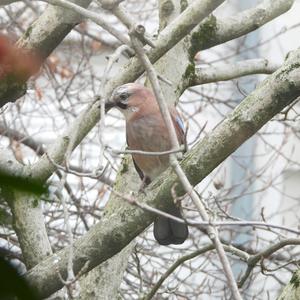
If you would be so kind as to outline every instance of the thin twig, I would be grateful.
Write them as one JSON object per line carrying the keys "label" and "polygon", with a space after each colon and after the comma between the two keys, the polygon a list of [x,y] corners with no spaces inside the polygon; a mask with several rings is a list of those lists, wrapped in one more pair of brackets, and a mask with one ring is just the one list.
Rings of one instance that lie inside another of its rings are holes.
{"label": "thin twig", "polygon": [[154,43],[146,34],[144,26],[136,25],[134,21],[132,20],[132,16],[129,16],[125,10],[121,7],[120,7],[118,2],[114,1],[109,1],[109,3],[108,4],[106,0],[98,0],[98,1],[104,9],[110,10],[130,31],[133,28],[137,28],[141,26],[143,32],[141,33],[139,38],[143,44],[148,44],[150,47],[155,48],[155,44]]}
{"label": "thin twig", "polygon": [[[180,266],[185,262],[194,258],[207,252],[215,249],[215,248],[214,244],[209,244],[189,254],[185,255],[181,257],[174,263],[169,268],[160,278],[151,290],[143,299],[144,300],[148,300],[152,299],[155,294],[166,279]],[[238,256],[238,257],[244,261],[248,259],[248,254],[236,248],[231,245],[223,245],[225,251]]]}
{"label": "thin twig", "polygon": [[184,151],[184,147],[180,146],[180,148],[178,149],[170,150],[166,151],[154,152],[139,150],[125,150],[121,151],[116,149],[111,148],[110,146],[106,145],[106,149],[111,152],[118,155],[121,154],[137,154],[149,156],[158,156],[170,154],[175,153],[179,153]]}
{"label": "thin twig", "polygon": [[107,31],[124,44],[128,45],[130,48],[130,43],[129,39],[125,36],[113,26],[109,25],[100,15],[73,3],[69,1],[63,0],[39,0],[53,5],[54,5],[63,7],[71,10],[89,19]]}
{"label": "thin twig", "polygon": [[101,81],[100,92],[99,92],[101,96],[100,99],[100,115],[99,136],[100,143],[99,156],[99,168],[101,168],[103,164],[104,156],[104,151],[105,147],[104,143],[105,125],[105,103],[107,96],[105,93],[105,88],[108,78],[109,75],[114,63],[116,63],[119,59],[123,52],[124,52],[130,49],[127,45],[121,45],[115,50],[113,54],[109,56],[108,62],[103,73],[102,79]]}
{"label": "thin twig", "polygon": [[[86,177],[99,180],[100,179],[104,176],[108,166],[108,164],[102,169],[96,169],[95,171],[91,172],[80,172],[72,169],[68,167],[65,167],[56,163],[55,162],[46,151],[45,154],[50,162],[59,170],[64,171],[62,172],[67,173],[80,177]],[[106,184],[111,186],[112,184],[107,183],[103,182]]]}
{"label": "thin twig", "polygon": [[131,204],[136,206],[144,210],[173,220],[179,223],[184,223],[190,226],[196,227],[211,226],[215,227],[238,226],[258,227],[257,228],[263,227],[279,229],[285,231],[290,232],[297,235],[300,235],[300,231],[291,228],[276,224],[257,221],[249,221],[245,220],[233,221],[189,221],[175,216],[153,207],[145,203],[140,202],[135,199],[132,195],[128,196],[118,192],[109,187],[108,189],[115,195]]}
{"label": "thin twig", "polygon": [[248,266],[243,276],[240,280],[238,284],[239,287],[242,287],[245,282],[259,261],[263,258],[269,257],[272,254],[285,246],[290,245],[298,245],[300,244],[300,240],[298,239],[286,239],[284,240],[279,242],[279,243],[272,245],[264,250],[250,257],[249,258],[247,262]]}

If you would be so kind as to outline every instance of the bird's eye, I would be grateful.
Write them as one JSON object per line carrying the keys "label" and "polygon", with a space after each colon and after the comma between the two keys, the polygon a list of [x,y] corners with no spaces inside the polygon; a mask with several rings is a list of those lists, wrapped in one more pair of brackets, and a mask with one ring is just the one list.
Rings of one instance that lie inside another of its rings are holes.
{"label": "bird's eye", "polygon": [[121,93],[119,96],[120,100],[124,102],[127,100],[128,96],[128,94],[124,92],[125,93]]}

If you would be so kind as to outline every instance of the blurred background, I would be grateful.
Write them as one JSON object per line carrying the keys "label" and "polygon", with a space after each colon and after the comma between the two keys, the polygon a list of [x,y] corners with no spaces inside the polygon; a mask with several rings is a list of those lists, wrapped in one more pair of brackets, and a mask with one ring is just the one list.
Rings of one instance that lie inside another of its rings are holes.
{"label": "blurred background", "polygon": [[[30,80],[28,93],[15,103],[7,105],[0,110],[0,146],[9,148],[17,160],[23,164],[32,164],[38,160],[41,149],[47,149],[85,107],[98,95],[108,56],[119,46],[118,41],[93,23],[87,21],[78,25],[48,58],[38,74]],[[280,113],[242,146],[203,181],[197,187],[198,192],[220,220],[256,220],[279,224],[294,229],[299,228],[300,208],[300,141],[299,104],[295,103]],[[103,137],[105,146],[104,159],[99,158],[100,140],[99,125],[94,128],[72,154],[70,164],[74,174],[70,171],[67,175],[67,187],[64,191],[67,201],[74,238],[80,237],[94,224],[99,221],[110,194],[107,186],[112,186],[123,155],[115,155],[112,149],[122,150],[126,148],[124,121],[120,113],[112,110],[106,117]],[[299,47],[300,23],[299,19],[300,1],[296,1],[291,10],[255,31],[240,38],[198,53],[195,57],[196,66],[203,67],[232,63],[252,58],[265,58],[275,64],[281,65],[289,52]],[[188,128],[188,142],[189,148],[206,135],[251,92],[267,76],[263,75],[251,75],[239,79],[202,85],[188,89],[180,98],[177,106]],[[181,246],[160,247],[155,241],[150,228],[138,238],[124,275],[120,291],[120,299],[138,299],[151,287],[176,259],[195,250],[208,241],[207,237],[192,227],[190,239]],[[222,299],[226,293],[226,280],[219,275],[220,265],[214,253],[209,252],[181,264],[164,283],[155,299]],[[286,247],[269,260],[262,260],[260,267],[255,268],[243,288],[244,299],[273,299],[287,282],[299,261],[299,247]],[[25,1],[2,8],[0,12],[0,33],[16,41],[45,9],[45,4],[33,1]],[[221,227],[220,236],[247,251],[254,253],[285,237],[286,232],[269,229],[254,229],[250,227]],[[64,223],[62,206],[52,195],[60,181],[56,174],[49,179],[50,193],[43,203],[48,232],[54,252],[68,244]],[[1,224],[0,229],[0,249],[19,269],[21,273],[25,271],[17,238],[11,226],[11,214],[4,202],[0,201]],[[143,24],[152,36],[158,33],[158,4],[155,0],[142,1],[128,0],[123,3],[138,23]],[[228,0],[215,11],[216,16],[227,17],[255,5],[260,1],[238,1]],[[183,206],[188,218],[196,220],[197,215],[189,199],[185,199]],[[234,262],[234,272],[239,279],[245,270],[245,265],[234,257],[230,257]],[[129,58],[121,57],[108,76],[112,78]],[[107,14],[106,18],[114,27],[125,30],[114,16]],[[92,178],[96,171],[103,174],[98,180]],[[90,9],[98,10],[97,6],[92,4]],[[146,78],[142,77],[138,81],[143,83]]]}

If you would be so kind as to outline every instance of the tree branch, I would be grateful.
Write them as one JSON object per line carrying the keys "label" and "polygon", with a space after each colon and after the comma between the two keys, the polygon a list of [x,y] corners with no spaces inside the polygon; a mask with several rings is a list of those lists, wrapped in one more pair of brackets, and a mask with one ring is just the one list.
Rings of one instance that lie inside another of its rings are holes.
{"label": "tree branch", "polygon": [[123,33],[119,31],[113,26],[112,26],[100,15],[99,14],[84,8],[69,1],[63,0],[38,0],[41,1],[46,2],[50,4],[55,5],[69,9],[72,11],[77,13],[84,17],[89,19],[98,25],[111,34],[117,39],[128,46],[130,46],[130,42],[127,36],[123,35]]}
{"label": "tree branch", "polygon": [[206,18],[200,25],[195,28],[190,36],[188,47],[190,63],[182,79],[182,83],[179,89],[182,94],[186,88],[194,84],[197,76],[195,70],[194,57],[198,51],[204,50],[237,38],[257,29],[282,14],[289,10],[294,2],[294,0],[265,0],[254,8],[248,9],[234,16],[227,18],[217,18],[212,15]]}
{"label": "tree branch", "polygon": [[[181,257],[174,263],[171,266],[160,278],[151,290],[143,299],[144,300],[151,300],[160,287],[163,283],[176,269],[177,268],[185,262],[203,254],[207,252],[215,249],[215,247],[213,244],[209,244],[191,253]],[[248,259],[248,255],[244,252],[236,248],[231,245],[230,246],[226,245],[223,245],[225,251],[236,255],[244,261]]]}
{"label": "tree branch", "polygon": [[219,66],[215,66],[204,68],[196,65],[194,81],[190,82],[191,86],[221,81],[225,81],[230,80],[244,76],[255,74],[270,74],[276,71],[280,66],[275,64],[270,63],[267,59],[251,59],[229,64],[223,64]]}
{"label": "tree branch", "polygon": [[[1,190],[1,194],[10,206],[13,216],[13,225],[18,237],[23,256],[27,269],[31,268],[48,256],[53,253],[48,238],[45,226],[43,213],[41,204],[37,198],[33,195],[18,191],[11,191]],[[1,170],[7,171],[15,176],[17,175],[21,176],[23,172],[23,166],[16,161],[12,155],[8,155],[7,151],[1,151],[4,150],[0,148],[0,162]]]}
{"label": "tree branch", "polygon": [[247,261],[248,266],[246,271],[245,272],[245,273],[238,283],[239,287],[242,287],[254,268],[255,268],[258,262],[262,259],[266,258],[270,256],[275,252],[284,247],[288,245],[300,245],[300,239],[286,239],[272,245],[264,250],[256,254],[249,257]]}
{"label": "tree branch", "polygon": [[[33,138],[11,128],[6,127],[4,123],[0,122],[0,135],[2,135],[19,142],[36,152],[37,155],[41,156],[45,154],[45,149],[44,145]],[[65,172],[79,176],[87,176],[92,177],[108,185],[109,186],[113,186],[113,181],[109,177],[104,174],[98,176],[91,170],[86,169],[70,164],[68,168],[69,169],[63,168]],[[58,176],[62,176],[58,169]],[[115,154],[114,150],[111,151]],[[121,152],[123,151],[118,151]]]}
{"label": "tree branch", "polygon": [[[184,158],[180,164],[192,184],[196,185],[202,180],[245,141],[259,130],[263,125],[300,95],[300,49],[291,54],[282,67],[262,82],[256,90],[252,93],[220,124],[206,137],[195,146]],[[134,207],[127,203],[121,203],[110,217],[104,216],[101,222],[96,225],[84,236],[74,243],[74,272],[77,273],[88,260],[90,270],[117,253],[146,228],[152,221],[154,215]],[[40,296],[47,297],[61,287],[61,283],[55,271],[56,264],[62,274],[66,274],[67,248],[45,260],[25,275],[30,284],[35,287]],[[184,192],[175,175],[170,168],[153,182],[146,191],[146,196],[140,195],[137,199],[165,211],[171,203],[172,199],[171,190],[175,183],[179,184],[176,193],[181,196]]]}
{"label": "tree branch", "polygon": [[[197,51],[207,49],[219,44],[221,44],[228,41],[246,34],[259,28],[287,11],[292,7],[294,0],[266,0],[252,8],[248,9],[232,17],[221,19],[213,18],[209,18],[205,20],[197,27],[193,33],[194,34],[202,35],[202,39],[198,40],[198,45],[193,45],[198,47]],[[209,25],[213,26],[211,28],[207,27]]]}

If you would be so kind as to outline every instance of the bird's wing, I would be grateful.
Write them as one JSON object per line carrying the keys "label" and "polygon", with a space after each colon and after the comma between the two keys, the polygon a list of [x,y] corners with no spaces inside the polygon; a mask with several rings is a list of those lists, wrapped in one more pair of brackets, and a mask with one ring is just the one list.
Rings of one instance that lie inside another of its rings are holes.
{"label": "bird's wing", "polygon": [[[144,178],[145,176],[143,172],[139,167],[135,161],[133,156],[132,154],[132,158],[134,166],[141,180],[144,181]],[[128,135],[126,130],[126,141],[127,145],[129,145],[128,142]],[[151,183],[147,181],[150,181],[146,178],[145,180],[146,184]]]}
{"label": "bird's wing", "polygon": [[134,166],[138,174],[142,181],[143,179],[144,181],[144,174],[141,169],[140,169],[135,161],[133,155],[132,157],[132,161],[133,159]]}

